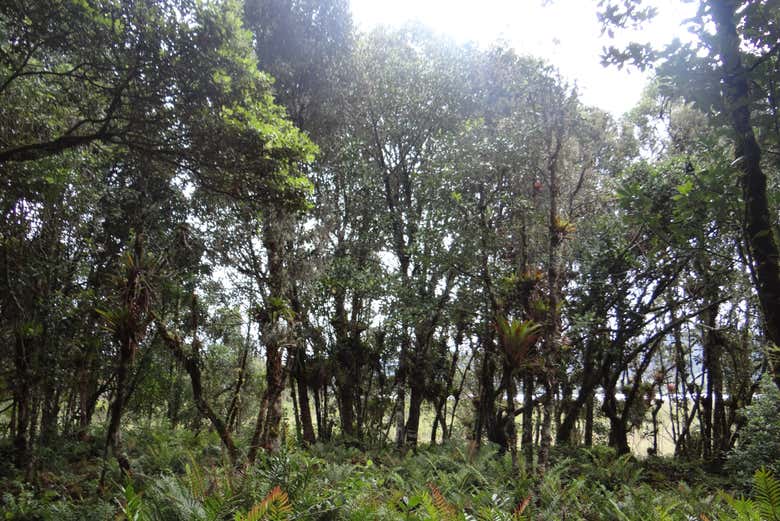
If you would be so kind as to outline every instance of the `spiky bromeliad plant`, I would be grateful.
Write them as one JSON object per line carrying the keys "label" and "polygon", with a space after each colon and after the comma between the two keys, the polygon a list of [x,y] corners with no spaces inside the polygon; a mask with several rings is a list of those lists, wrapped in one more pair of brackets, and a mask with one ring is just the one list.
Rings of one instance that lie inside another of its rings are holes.
{"label": "spiky bromeliad plant", "polygon": [[506,355],[512,366],[516,368],[528,363],[530,351],[538,339],[541,325],[532,320],[502,319],[497,320],[497,329],[502,339],[502,343]]}

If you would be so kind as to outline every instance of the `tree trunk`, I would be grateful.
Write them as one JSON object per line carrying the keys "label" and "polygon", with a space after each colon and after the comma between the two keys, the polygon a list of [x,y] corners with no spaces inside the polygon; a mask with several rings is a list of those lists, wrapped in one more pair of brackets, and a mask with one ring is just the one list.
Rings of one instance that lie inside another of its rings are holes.
{"label": "tree trunk", "polygon": [[581,415],[582,408],[586,406],[590,407],[590,426],[592,430],[592,418],[593,396],[598,384],[604,378],[600,367],[597,372],[594,362],[595,354],[599,349],[601,341],[595,322],[591,328],[585,344],[582,381],[578,393],[577,398],[569,403],[565,410],[564,420],[560,425],[556,435],[556,443],[560,445],[572,443],[574,430],[577,422]]}
{"label": "tree trunk", "polygon": [[529,373],[524,377],[523,388],[524,399],[523,406],[522,433],[522,448],[524,456],[526,472],[531,472],[534,467],[533,434],[534,392],[534,377]]}
{"label": "tree trunk", "polygon": [[627,428],[622,416],[619,414],[617,401],[614,384],[604,389],[605,395],[602,409],[609,420],[610,425],[608,446],[615,448],[619,455],[630,453],[630,449],[627,436]]}
{"label": "tree trunk", "polygon": [[561,343],[560,304],[560,249],[565,232],[559,215],[558,200],[560,189],[558,178],[558,159],[563,146],[563,123],[558,122],[558,126],[549,138],[550,156],[547,169],[550,197],[549,203],[548,238],[548,259],[547,274],[549,291],[547,304],[548,312],[544,343],[544,375],[545,393],[542,404],[543,408],[539,454],[539,466],[543,471],[547,467],[552,434],[551,430],[554,394],[557,387],[557,374]]}
{"label": "tree trunk", "polygon": [[[164,325],[158,321],[157,326],[161,337],[179,362],[183,365],[190,378],[194,401],[200,414],[209,420],[216,431],[227,451],[231,465],[236,466],[238,462],[238,452],[227,426],[208,403],[203,395],[202,378],[199,359],[200,342],[197,338],[197,321],[195,321],[193,329],[192,354],[188,356],[184,351],[181,340],[168,332]],[[197,317],[196,301],[193,294],[193,317]]]}
{"label": "tree trunk", "polygon": [[406,359],[408,355],[410,339],[407,332],[403,332],[401,351],[399,355],[399,364],[396,376],[396,398],[398,406],[396,408],[396,441],[396,446],[400,448],[404,445],[405,439],[405,420],[406,398],[406,378],[407,364]]}
{"label": "tree trunk", "polygon": [[266,389],[262,394],[261,402],[256,419],[255,426],[249,445],[249,449],[247,457],[247,461],[249,465],[253,465],[256,460],[257,455],[261,447],[261,441],[268,405],[268,393]]}
{"label": "tree trunk", "polygon": [[308,389],[305,378],[305,371],[301,368],[296,375],[296,380],[300,413],[303,435],[303,441],[307,446],[316,442],[312,420]]}
{"label": "tree trunk", "polygon": [[264,306],[257,316],[263,341],[266,349],[266,414],[262,429],[261,444],[270,452],[278,452],[281,446],[282,395],[285,383],[285,374],[283,364],[283,347],[290,342],[290,313],[288,297],[289,293],[288,274],[285,262],[287,254],[285,243],[285,236],[288,230],[288,217],[281,210],[272,210],[264,216],[263,231],[263,241],[267,258],[267,275],[269,287],[269,293]]}
{"label": "tree trunk", "polygon": [[[121,470],[125,473],[130,472],[130,465],[128,460],[121,450],[121,437],[119,431],[126,398],[126,390],[132,358],[135,349],[130,338],[127,337],[121,340],[120,347],[120,356],[116,373],[116,386],[114,395],[114,399],[110,407],[110,417],[106,440],[106,450],[110,450],[117,460]],[[101,488],[104,481],[104,476],[101,476]]]}
{"label": "tree trunk", "polygon": [[314,398],[315,416],[317,424],[317,436],[319,440],[324,440],[324,426],[322,406],[320,398],[320,389],[314,389]]}
{"label": "tree trunk", "polygon": [[226,423],[229,430],[235,431],[237,426],[238,411],[241,400],[241,393],[246,377],[246,371],[248,358],[250,347],[251,324],[248,324],[246,336],[239,364],[238,373],[235,386],[227,412],[226,419]]}
{"label": "tree trunk", "polygon": [[16,466],[20,469],[25,468],[29,461],[29,446],[28,431],[31,416],[30,397],[27,355],[26,348],[22,331],[16,331],[14,344],[15,380],[13,390],[14,406],[13,423],[14,427],[13,432],[14,457]]}
{"label": "tree trunk", "polygon": [[284,370],[282,362],[282,353],[280,347],[269,341],[266,345],[266,374],[267,410],[261,442],[271,453],[279,452],[281,446],[282,393],[284,389]]}
{"label": "tree trunk", "polygon": [[[337,383],[338,406],[342,433],[346,436],[352,438],[356,437],[355,419],[354,392],[353,385],[344,381]],[[353,377],[345,375],[344,380],[351,380]]]}
{"label": "tree trunk", "polygon": [[542,419],[538,460],[539,467],[545,471],[549,462],[549,455],[551,446],[552,436],[551,429],[553,417],[554,393],[555,395],[554,384],[548,381],[545,386],[545,394],[542,399]]}
{"label": "tree trunk", "polygon": [[479,398],[477,403],[475,432],[474,438],[478,446],[481,445],[482,437],[485,432],[490,432],[494,427],[493,423],[496,416],[495,399],[496,391],[494,388],[494,376],[496,372],[496,363],[494,359],[494,335],[495,329],[487,318],[484,327],[484,333],[481,338],[483,351],[483,356],[479,378]]}
{"label": "tree trunk", "polygon": [[293,408],[293,413],[295,428],[295,432],[296,440],[302,441],[302,429],[301,425],[300,412],[298,402],[298,398],[296,390],[295,380],[291,377],[289,380],[289,387]]}
{"label": "tree trunk", "polygon": [[506,389],[507,405],[506,415],[504,428],[511,456],[513,473],[516,474],[519,470],[519,466],[517,440],[517,433],[515,415],[515,399],[516,389],[514,381],[514,375],[509,364],[505,363],[505,370],[508,376]]}
{"label": "tree trunk", "polygon": [[421,408],[423,400],[423,393],[421,385],[411,385],[410,390],[410,396],[409,413],[405,428],[405,440],[407,445],[413,448],[417,446],[419,427]]}
{"label": "tree trunk", "polygon": [[586,404],[584,435],[584,445],[587,447],[592,447],[593,443],[594,408],[594,403],[595,397],[592,392],[588,397]]}

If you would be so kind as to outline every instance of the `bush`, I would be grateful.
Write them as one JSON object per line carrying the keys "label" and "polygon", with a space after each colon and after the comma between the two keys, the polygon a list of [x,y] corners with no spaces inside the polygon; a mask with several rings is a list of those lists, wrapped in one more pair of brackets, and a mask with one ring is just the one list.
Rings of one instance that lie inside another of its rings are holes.
{"label": "bush", "polygon": [[742,487],[748,488],[752,482],[753,477],[758,469],[765,467],[776,475],[780,474],[780,391],[767,375],[762,382],[759,393],[745,410],[746,423],[740,432],[737,446],[728,456],[726,468]]}

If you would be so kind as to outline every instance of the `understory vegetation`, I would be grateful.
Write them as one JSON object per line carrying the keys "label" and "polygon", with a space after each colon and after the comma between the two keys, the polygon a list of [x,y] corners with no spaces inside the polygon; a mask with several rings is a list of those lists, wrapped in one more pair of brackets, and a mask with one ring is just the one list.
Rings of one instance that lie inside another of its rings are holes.
{"label": "understory vegetation", "polygon": [[504,44],[462,44],[418,24],[357,30],[347,0],[2,0],[0,4],[0,520],[278,520],[780,520],[780,249],[777,231],[780,191],[780,8],[775,0],[699,0],[697,13],[680,27],[688,41],[633,43],[622,31],[645,27],[660,6],[639,0],[594,0],[592,12],[603,28],[603,65],[653,71],[639,104],[621,116],[587,104],[553,65]]}
{"label": "understory vegetation", "polygon": [[11,480],[4,482],[2,502],[6,519],[100,520],[118,518],[133,520],[389,520],[647,520],[777,520],[780,513],[780,484],[770,471],[759,469],[747,487],[739,488],[728,477],[704,473],[699,463],[656,457],[640,461],[629,455],[619,456],[610,447],[553,450],[550,467],[543,475],[514,472],[509,455],[490,445],[477,452],[472,446],[452,442],[403,454],[390,447],[365,450],[340,444],[316,444],[303,450],[290,440],[278,452],[261,456],[253,467],[236,471],[221,455],[219,438],[212,433],[195,436],[187,430],[147,426],[128,432],[128,453],[135,462],[132,476],[110,484],[116,495],[100,497],[95,494],[100,474],[100,444],[63,442],[50,465],[54,472],[40,473],[34,485]]}

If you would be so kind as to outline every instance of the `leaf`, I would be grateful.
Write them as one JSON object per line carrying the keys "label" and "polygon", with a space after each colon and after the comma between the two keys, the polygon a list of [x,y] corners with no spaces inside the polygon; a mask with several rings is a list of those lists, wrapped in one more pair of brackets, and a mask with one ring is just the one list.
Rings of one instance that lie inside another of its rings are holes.
{"label": "leaf", "polygon": [[694,185],[692,180],[689,180],[684,183],[680,185],[679,184],[676,188],[680,195],[685,196],[687,196],[692,190],[694,186]]}
{"label": "leaf", "polygon": [[429,483],[428,486],[431,492],[433,504],[437,513],[442,520],[449,521],[454,521],[457,516],[457,511],[455,507],[446,500],[437,486],[433,483]]}
{"label": "leaf", "polygon": [[261,502],[257,504],[244,515],[237,513],[235,516],[235,521],[287,521],[292,519],[293,508],[289,503],[288,495],[278,486],[275,486]]}
{"label": "leaf", "polygon": [[769,521],[780,521],[780,481],[774,478],[771,472],[763,468],[755,472],[753,489],[754,499],[761,514],[762,519]]}

